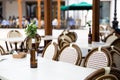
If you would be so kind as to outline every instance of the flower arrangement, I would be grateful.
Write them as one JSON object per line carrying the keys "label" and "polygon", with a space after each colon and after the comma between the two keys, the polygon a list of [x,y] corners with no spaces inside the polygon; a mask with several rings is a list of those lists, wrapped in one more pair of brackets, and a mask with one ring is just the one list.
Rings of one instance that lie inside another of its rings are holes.
{"label": "flower arrangement", "polygon": [[26,35],[32,38],[35,37],[36,33],[37,35],[37,29],[36,22],[34,20],[32,23],[28,24],[26,29],[25,30]]}

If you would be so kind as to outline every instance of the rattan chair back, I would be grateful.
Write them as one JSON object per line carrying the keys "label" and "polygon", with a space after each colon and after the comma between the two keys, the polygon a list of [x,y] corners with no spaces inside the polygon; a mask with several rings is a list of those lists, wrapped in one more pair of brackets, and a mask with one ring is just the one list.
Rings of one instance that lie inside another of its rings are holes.
{"label": "rattan chair back", "polygon": [[77,65],[79,65],[81,62],[82,58],[82,54],[81,50],[78,46],[78,45],[70,43],[71,44],[68,44],[63,47],[62,48],[59,52],[58,59],[58,61],[61,61],[71,63]]}
{"label": "rattan chair back", "polygon": [[118,67],[116,68],[120,69],[120,61],[119,63],[120,59],[120,49],[114,46],[112,50],[111,49],[110,53],[112,57],[112,63],[113,61],[112,66],[114,67]]}
{"label": "rattan chair back", "polygon": [[106,37],[105,36],[104,42],[111,44],[114,40],[120,37],[120,35],[114,31],[114,32],[110,34]]}
{"label": "rattan chair back", "polygon": [[4,49],[0,44],[0,55],[5,55],[6,54]]}
{"label": "rattan chair back", "polygon": [[108,50],[100,47],[99,48],[95,48],[88,52],[87,56],[85,58],[83,65],[86,67],[97,69],[104,67],[111,66],[112,63],[111,56]]}
{"label": "rattan chair back", "polygon": [[109,51],[112,58],[112,67],[116,67],[116,68],[120,69],[120,61],[119,63],[120,59],[120,49],[118,47],[114,46],[107,46],[103,48],[107,49]]}
{"label": "rattan chair back", "polygon": [[[10,30],[7,34],[7,38],[11,38],[22,37],[22,34],[17,30]],[[8,43],[10,44],[11,49],[13,49],[13,46],[11,42],[9,42],[6,41],[6,46],[9,52],[8,45]],[[21,45],[20,43],[19,46]],[[18,46],[17,45],[17,47],[18,47]]]}
{"label": "rattan chair back", "polygon": [[70,32],[69,30],[65,30],[59,35],[58,39],[58,43],[59,49],[60,49],[67,44],[74,42],[76,42],[77,38],[77,34],[74,32]]}
{"label": "rattan chair back", "polygon": [[[28,50],[32,48],[32,38],[28,36],[27,36],[24,41],[22,45],[24,50]],[[36,46],[36,51],[39,47],[39,45],[41,41],[41,38],[39,34],[36,34],[35,38]]]}
{"label": "rattan chair back", "polygon": [[116,39],[109,45],[113,46],[117,46],[116,47],[120,48],[120,37]]}
{"label": "rattan chair back", "polygon": [[7,36],[8,38],[21,37],[23,35],[17,30],[12,30],[8,32]]}
{"label": "rattan chair back", "polygon": [[107,67],[105,68],[97,69],[97,70],[86,77],[85,80],[120,80],[120,70],[116,68],[112,67]]}
{"label": "rattan chair back", "polygon": [[103,75],[97,78],[96,80],[117,80],[119,79],[115,76],[111,74],[107,74],[109,75]]}
{"label": "rattan chair back", "polygon": [[56,42],[49,42],[45,47],[42,54],[42,57],[49,59],[56,60],[57,59],[58,51],[58,46]]}

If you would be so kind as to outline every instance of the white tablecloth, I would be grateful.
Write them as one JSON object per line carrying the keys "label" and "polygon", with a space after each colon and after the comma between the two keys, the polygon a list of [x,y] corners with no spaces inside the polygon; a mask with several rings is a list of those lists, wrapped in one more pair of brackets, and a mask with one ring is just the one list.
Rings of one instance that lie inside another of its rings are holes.
{"label": "white tablecloth", "polygon": [[77,44],[80,48],[82,52],[82,57],[84,57],[88,54],[88,50],[90,50],[94,48],[101,47],[109,46],[110,44],[103,42],[92,42],[92,44],[85,43],[81,43],[77,42],[74,44]]}
{"label": "white tablecloth", "polygon": [[4,80],[84,80],[85,77],[94,71],[95,71],[94,69],[86,68],[74,65],[69,63],[62,62],[58,61],[60,62],[45,59],[45,58],[38,57],[38,67],[36,68],[30,68],[30,58],[28,54],[27,57],[22,59],[18,59],[12,58],[12,55],[7,55],[5,56],[0,56],[0,58],[4,58],[6,60],[1,60],[0,63],[0,77],[3,78],[3,77],[7,79],[1,79]]}

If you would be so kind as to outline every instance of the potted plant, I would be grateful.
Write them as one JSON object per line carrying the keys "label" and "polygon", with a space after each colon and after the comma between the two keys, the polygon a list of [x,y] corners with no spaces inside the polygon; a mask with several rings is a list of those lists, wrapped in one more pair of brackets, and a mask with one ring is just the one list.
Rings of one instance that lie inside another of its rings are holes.
{"label": "potted plant", "polygon": [[37,35],[37,29],[36,22],[34,21],[29,24],[27,26],[25,30],[25,34],[27,35],[28,42],[27,42],[29,47],[28,48],[28,49],[32,48],[32,45],[29,44],[35,44],[36,45],[35,49],[37,50],[37,48],[39,45],[41,39],[39,35],[38,33]]}
{"label": "potted plant", "polygon": [[[26,44],[27,42],[26,46],[28,46],[25,48],[30,49],[32,48],[32,44],[35,44],[36,46],[36,39],[37,31],[37,27],[35,23],[37,22],[34,21],[29,24],[27,26],[25,30],[25,34],[27,35],[27,39],[26,37],[27,41]],[[35,48],[36,48],[36,47],[35,46]]]}
{"label": "potted plant", "polygon": [[34,38],[37,33],[37,29],[36,22],[34,20],[32,23],[28,24],[26,29],[25,30],[26,35],[29,37]]}

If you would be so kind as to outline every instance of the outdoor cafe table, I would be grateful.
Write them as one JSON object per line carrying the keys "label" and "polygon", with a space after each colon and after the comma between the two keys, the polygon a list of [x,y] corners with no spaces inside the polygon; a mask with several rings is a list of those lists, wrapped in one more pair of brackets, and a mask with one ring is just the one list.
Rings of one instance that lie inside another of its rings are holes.
{"label": "outdoor cafe table", "polygon": [[74,44],[77,44],[80,48],[82,52],[82,56],[83,58],[86,57],[87,53],[88,55],[88,51],[94,48],[101,47],[109,46],[110,44],[103,42],[94,42],[93,40],[92,44],[85,43],[81,43],[77,42]]}
{"label": "outdoor cafe table", "polygon": [[12,55],[3,55],[5,56],[0,56],[1,59],[5,59],[0,61],[0,78],[2,78],[2,80],[84,80],[86,76],[87,76],[91,73],[95,71],[95,69],[88,68],[77,66],[73,64],[63,62],[59,61],[55,61],[46,59],[39,56],[38,57],[38,67],[36,68],[30,68],[30,57],[28,54],[26,58],[18,59],[12,57]]}
{"label": "outdoor cafe table", "polygon": [[49,40],[58,39],[58,37],[57,36],[45,35],[46,36],[41,36],[41,40]]}
{"label": "outdoor cafe table", "polygon": [[[15,37],[13,38],[0,38],[0,40],[5,41],[8,52],[9,51],[8,47],[7,42],[13,43],[15,45],[15,49],[17,52],[17,44],[25,40],[26,37]],[[49,35],[45,35],[44,37],[41,37],[41,40],[45,41],[46,40],[50,40],[57,39],[57,37]]]}
{"label": "outdoor cafe table", "polygon": [[8,52],[9,51],[7,42],[9,42],[15,45],[15,49],[17,52],[17,44],[23,41],[24,41],[25,37],[15,37],[13,38],[0,38],[0,40],[5,41]]}

